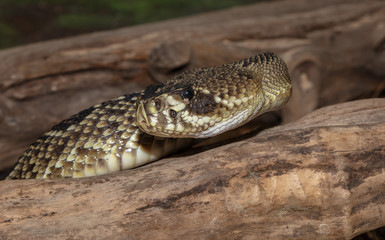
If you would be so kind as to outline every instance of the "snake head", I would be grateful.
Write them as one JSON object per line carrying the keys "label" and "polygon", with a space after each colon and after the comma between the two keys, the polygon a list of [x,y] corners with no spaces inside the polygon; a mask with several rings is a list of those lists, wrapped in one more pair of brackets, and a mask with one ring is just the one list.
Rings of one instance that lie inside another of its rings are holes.
{"label": "snake head", "polygon": [[[162,137],[187,138],[202,138],[211,137],[234,128],[248,120],[256,105],[260,107],[262,103],[249,104],[259,95],[261,82],[255,80],[255,75],[249,70],[242,70],[238,68],[225,67],[224,69],[216,68],[214,72],[211,68],[198,70],[193,72],[189,75],[183,75],[183,81],[179,82],[177,77],[172,83],[151,86],[146,89],[143,98],[138,102],[137,117],[137,124],[143,131],[149,134]],[[245,94],[248,86],[250,95]]]}
{"label": "snake head", "polygon": [[142,97],[137,104],[137,125],[145,132],[151,135],[173,138],[203,138],[215,136],[244,124],[262,113],[276,109],[285,104],[290,97],[291,89],[290,79],[286,66],[282,60],[270,53],[265,53],[231,64],[208,68],[200,68],[178,75],[162,84],[150,86],[144,92]]}

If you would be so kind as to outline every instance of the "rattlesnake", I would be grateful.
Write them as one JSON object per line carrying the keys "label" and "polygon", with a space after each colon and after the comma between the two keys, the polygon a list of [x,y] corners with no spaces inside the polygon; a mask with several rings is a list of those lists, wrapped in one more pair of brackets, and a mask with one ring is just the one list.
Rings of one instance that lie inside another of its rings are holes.
{"label": "rattlesnake", "polygon": [[6,179],[31,178],[41,178],[82,177],[99,175],[136,167],[158,159],[177,151],[191,144],[194,138],[207,138],[235,128],[249,121],[262,113],[276,109],[287,103],[291,94],[291,85],[287,67],[283,61],[272,53],[264,53],[247,59],[230,64],[206,68],[200,68],[177,75],[164,83],[150,86],[141,92],[129,94],[94,106],[79,113],[53,127],[28,148],[19,159],[14,169]]}

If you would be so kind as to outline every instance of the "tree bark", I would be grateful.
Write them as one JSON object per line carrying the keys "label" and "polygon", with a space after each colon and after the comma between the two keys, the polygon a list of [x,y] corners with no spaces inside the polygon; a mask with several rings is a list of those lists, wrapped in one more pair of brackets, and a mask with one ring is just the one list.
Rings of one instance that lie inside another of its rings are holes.
{"label": "tree bark", "polygon": [[226,63],[250,56],[262,51],[273,51],[282,57],[288,64],[294,85],[292,100],[283,111],[283,118],[286,123],[299,118],[319,107],[364,97],[377,97],[384,91],[385,60],[385,2],[373,0],[364,1],[352,0],[326,0],[322,1],[288,0],[258,4],[157,23],[143,25],[34,44],[0,51],[0,159],[0,169],[10,168],[28,145],[61,120],[99,102],[141,89],[151,83],[162,81],[174,74],[190,68]]}
{"label": "tree bark", "polygon": [[0,235],[6,239],[29,239],[33,238],[78,239],[90,238],[107,239],[288,239],[349,239],[359,234],[385,225],[385,170],[384,154],[385,130],[385,99],[371,99],[330,106],[313,112],[317,108],[360,98],[383,96],[385,87],[385,1],[333,0],[318,1],[284,0],[241,7],[179,19],[35,44],[0,51],[0,171],[10,168],[24,149],[45,131],[61,120],[101,101],[142,89],[149,84],[162,81],[181,71],[200,66],[208,66],[231,62],[265,51],[275,52],[287,62],[293,83],[293,97],[281,114],[285,125],[266,130],[250,138],[212,149],[200,148],[132,170],[93,178],[46,181],[0,181]]}
{"label": "tree bark", "polygon": [[143,167],[114,174],[91,178],[58,180],[4,181],[0,183],[0,234],[5,239],[189,239],[349,239],[359,234],[385,225],[385,149],[385,99],[370,99],[336,105],[320,109],[293,123],[266,130],[249,139],[194,154],[188,153],[181,156],[165,159]]}

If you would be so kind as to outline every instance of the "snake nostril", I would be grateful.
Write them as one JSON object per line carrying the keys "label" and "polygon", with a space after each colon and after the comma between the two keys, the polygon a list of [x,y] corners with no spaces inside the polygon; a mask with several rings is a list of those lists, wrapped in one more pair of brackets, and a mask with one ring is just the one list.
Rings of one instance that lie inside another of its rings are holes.
{"label": "snake nostril", "polygon": [[162,107],[162,104],[160,99],[154,99],[154,104],[158,112],[159,111],[160,111]]}

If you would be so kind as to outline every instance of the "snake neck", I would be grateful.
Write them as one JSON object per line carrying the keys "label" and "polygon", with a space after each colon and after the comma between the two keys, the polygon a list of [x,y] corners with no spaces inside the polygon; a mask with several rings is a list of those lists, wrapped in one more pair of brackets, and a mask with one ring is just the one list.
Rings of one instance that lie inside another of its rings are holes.
{"label": "snake neck", "polygon": [[291,82],[287,67],[283,60],[278,57],[272,53],[264,53],[241,61],[237,63],[239,65],[248,69],[252,71],[260,78],[262,82],[262,86],[264,101],[259,114],[269,111],[277,109],[287,103],[291,95]]}

